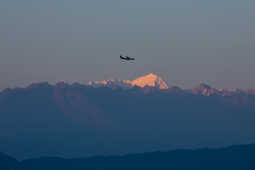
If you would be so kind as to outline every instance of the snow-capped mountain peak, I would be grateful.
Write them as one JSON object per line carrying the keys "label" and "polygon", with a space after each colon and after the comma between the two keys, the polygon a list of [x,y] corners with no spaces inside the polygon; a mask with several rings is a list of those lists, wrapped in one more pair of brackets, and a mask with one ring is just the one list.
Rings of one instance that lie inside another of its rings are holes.
{"label": "snow-capped mountain peak", "polygon": [[155,74],[151,73],[150,74],[140,77],[139,77],[134,80],[127,80],[113,79],[109,79],[101,81],[93,81],[95,82],[90,81],[89,84],[91,86],[95,87],[99,87],[103,86],[110,87],[117,86],[125,88],[130,88],[136,86],[143,88],[147,86],[148,87],[152,87],[157,88],[162,90],[164,89],[168,89],[168,86],[166,82],[160,77]]}
{"label": "snow-capped mountain peak", "polygon": [[160,77],[152,73],[149,74],[141,77],[139,77],[136,79],[132,81],[132,85],[135,86],[141,87],[142,88],[147,86],[151,87],[155,87],[161,89],[168,89],[168,86],[166,82]]}

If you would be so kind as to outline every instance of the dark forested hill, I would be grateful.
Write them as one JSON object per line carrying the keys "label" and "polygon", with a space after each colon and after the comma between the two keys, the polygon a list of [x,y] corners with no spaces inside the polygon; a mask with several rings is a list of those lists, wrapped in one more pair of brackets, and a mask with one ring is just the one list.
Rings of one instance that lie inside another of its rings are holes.
{"label": "dark forested hill", "polygon": [[20,163],[15,159],[9,156],[2,153],[0,153],[0,169],[3,170],[16,170],[20,168]]}
{"label": "dark forested hill", "polygon": [[240,145],[217,149],[208,149],[186,150],[177,150],[166,152],[155,152],[140,154],[133,154],[122,156],[112,156],[96,157],[73,159],[66,159],[54,157],[48,157],[32,159],[28,159],[17,163],[15,160],[6,156],[0,156],[0,169],[7,170],[117,170],[121,169],[132,170],[142,170],[140,169],[149,170],[147,169],[156,170],[192,170],[224,170],[228,169],[235,170],[255,170],[255,147],[254,143],[249,145]]}

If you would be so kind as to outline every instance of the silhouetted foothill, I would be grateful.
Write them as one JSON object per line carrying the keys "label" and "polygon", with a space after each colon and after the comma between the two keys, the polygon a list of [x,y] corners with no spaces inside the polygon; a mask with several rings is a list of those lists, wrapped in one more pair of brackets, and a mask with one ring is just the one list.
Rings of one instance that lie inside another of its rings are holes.
{"label": "silhouetted foothill", "polygon": [[83,170],[87,169],[100,170],[115,170],[119,169],[130,170],[167,170],[188,170],[192,169],[197,170],[224,170],[228,169],[235,170],[255,170],[255,147],[254,143],[249,145],[240,145],[222,148],[212,149],[205,149],[187,150],[189,149],[181,150],[177,150],[166,152],[156,152],[137,154],[132,154],[120,156],[100,156],[94,157],[66,159],[58,157],[45,157],[23,160],[25,161],[18,162],[14,159],[7,156],[0,156],[0,169],[7,170],[54,170],[58,169],[65,170]]}

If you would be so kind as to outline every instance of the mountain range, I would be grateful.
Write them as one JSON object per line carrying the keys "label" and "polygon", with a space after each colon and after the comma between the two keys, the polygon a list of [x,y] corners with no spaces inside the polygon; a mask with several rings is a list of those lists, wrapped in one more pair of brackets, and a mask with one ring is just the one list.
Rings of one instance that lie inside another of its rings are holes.
{"label": "mountain range", "polygon": [[100,82],[92,82],[87,85],[77,83],[69,84],[62,82],[52,85],[46,82],[32,84],[24,88],[5,89],[0,94],[0,151],[14,156],[19,159],[42,156],[51,156],[74,157],[145,152],[183,148],[212,147],[255,142],[255,95],[254,90],[222,90],[213,88],[203,83],[192,89],[184,89],[174,86],[170,86],[160,77],[154,74],[150,74],[133,80],[108,80]]}
{"label": "mountain range", "polygon": [[161,90],[169,88],[166,82],[160,77],[152,73],[149,74],[144,76],[143,76],[131,81],[132,80],[127,80],[113,79],[113,78],[101,81],[94,81],[96,82],[90,81],[89,84],[90,85],[94,87],[103,87],[101,86],[110,87],[116,87],[127,88],[131,88],[136,86],[142,88],[146,87],[151,87],[156,88]]}
{"label": "mountain range", "polygon": [[154,89],[161,90],[170,91],[191,93],[197,95],[212,96],[210,95],[231,96],[237,95],[240,96],[246,96],[255,95],[255,90],[253,89],[245,89],[243,90],[238,88],[234,90],[224,89],[220,89],[212,88],[211,86],[204,83],[200,83],[199,85],[192,89],[182,89],[176,86],[169,86],[163,78],[153,73],[149,73],[149,74],[137,78],[133,80],[124,80],[116,79],[112,78],[100,81],[89,81],[88,85],[96,88],[101,87],[117,88],[128,89],[136,87],[139,87],[143,89],[150,88],[156,90]]}

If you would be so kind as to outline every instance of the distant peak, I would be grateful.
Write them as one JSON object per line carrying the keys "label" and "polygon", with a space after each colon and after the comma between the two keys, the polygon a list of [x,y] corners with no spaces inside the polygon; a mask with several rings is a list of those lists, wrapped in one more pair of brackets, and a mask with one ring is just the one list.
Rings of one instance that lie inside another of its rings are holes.
{"label": "distant peak", "polygon": [[143,88],[143,87],[147,86],[152,87],[156,87],[160,89],[167,89],[169,88],[167,84],[162,78],[155,74],[151,73],[148,74],[144,76],[140,77],[139,77],[136,79],[132,81],[132,85],[134,86],[138,86]]}
{"label": "distant peak", "polygon": [[219,94],[220,92],[220,91],[214,88],[213,88],[210,86],[204,83],[200,83],[199,85],[195,87],[192,91],[194,94],[200,94],[206,96],[210,96],[215,94]]}
{"label": "distant peak", "polygon": [[96,87],[102,86],[106,86],[111,87],[114,85],[126,88],[130,88],[136,86],[143,88],[147,86],[150,87],[154,87],[160,89],[168,89],[168,85],[167,84],[162,78],[157,75],[153,73],[149,73],[149,74],[139,77],[134,80],[125,80],[115,79],[111,78],[106,80],[101,81],[89,82],[89,85]]}
{"label": "distant peak", "polygon": [[159,76],[153,73],[150,73],[144,76],[145,77],[157,77]]}

